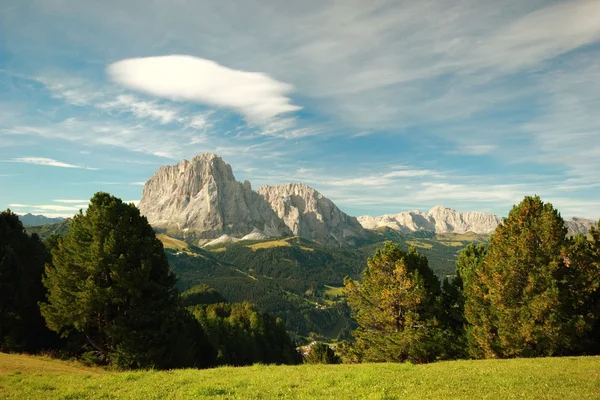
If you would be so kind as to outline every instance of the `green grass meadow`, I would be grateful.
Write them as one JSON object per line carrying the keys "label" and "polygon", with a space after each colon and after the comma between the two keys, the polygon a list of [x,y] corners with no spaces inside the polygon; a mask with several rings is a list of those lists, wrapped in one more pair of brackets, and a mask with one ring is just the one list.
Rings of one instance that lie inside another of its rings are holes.
{"label": "green grass meadow", "polygon": [[0,399],[195,399],[200,398],[229,399],[421,399],[600,399],[600,357],[583,357],[442,362],[424,365],[397,364],[326,365],[227,367],[203,370],[117,372],[85,367],[79,364],[40,357],[0,354]]}

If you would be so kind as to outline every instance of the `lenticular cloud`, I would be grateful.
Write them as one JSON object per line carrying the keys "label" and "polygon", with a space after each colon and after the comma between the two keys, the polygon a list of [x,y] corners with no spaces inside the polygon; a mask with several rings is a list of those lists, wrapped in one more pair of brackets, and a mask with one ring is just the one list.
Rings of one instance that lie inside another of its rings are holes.
{"label": "lenticular cloud", "polygon": [[292,104],[290,98],[285,95],[293,90],[293,86],[276,80],[263,73],[240,71],[223,66],[213,61],[185,55],[171,55],[165,56],[127,59],[111,64],[107,69],[108,76],[115,82],[128,88],[160,97],[182,101],[191,101],[207,105],[234,109],[253,122],[263,122],[283,113],[299,110],[301,107]]}

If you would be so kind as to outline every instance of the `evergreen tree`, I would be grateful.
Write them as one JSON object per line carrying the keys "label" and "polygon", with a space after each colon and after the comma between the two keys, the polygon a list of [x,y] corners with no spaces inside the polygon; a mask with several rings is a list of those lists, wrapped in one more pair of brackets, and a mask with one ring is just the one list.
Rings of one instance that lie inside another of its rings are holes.
{"label": "evergreen tree", "polygon": [[570,317],[565,326],[566,332],[565,337],[569,339],[562,354],[600,354],[600,232],[598,228],[592,227],[590,234],[591,240],[587,239],[583,234],[579,234],[574,237],[564,251],[563,258],[566,268],[566,272],[561,278],[561,304],[563,312]]}
{"label": "evergreen tree", "polygon": [[92,199],[86,213],[77,215],[72,219],[69,232],[52,247],[53,263],[47,267],[44,283],[48,290],[48,302],[41,304],[41,309],[49,327],[65,337],[83,337],[85,348],[100,362],[113,364],[123,368],[169,368],[194,365],[195,360],[193,346],[188,337],[189,327],[175,287],[175,276],[169,272],[169,266],[161,242],[156,238],[152,228],[136,207],[106,193],[97,193]]}
{"label": "evergreen tree", "polygon": [[310,348],[307,354],[304,359],[304,362],[310,364],[337,364],[341,363],[341,359],[330,346],[325,343],[317,342],[310,346]]}
{"label": "evergreen tree", "polygon": [[218,352],[216,361],[217,365],[232,365],[237,366],[250,365],[255,363],[278,364],[297,364],[301,362],[301,356],[296,350],[293,342],[286,331],[283,320],[261,313],[252,304],[245,303],[223,303],[203,305],[196,305],[189,308],[195,319],[200,323],[212,345]]}
{"label": "evergreen tree", "polygon": [[37,303],[44,298],[45,291],[41,282],[44,264],[48,259],[48,253],[37,235],[28,236],[17,215],[8,210],[0,214],[0,351],[21,351],[34,352],[53,346],[53,335],[48,330],[40,313]]}
{"label": "evergreen tree", "polygon": [[448,356],[445,347],[447,343],[448,333],[441,324],[439,318],[440,311],[439,298],[441,291],[439,281],[428,265],[427,259],[412,248],[405,252],[392,242],[386,242],[383,248],[377,250],[373,258],[369,259],[367,267],[363,274],[361,283],[346,278],[344,291],[353,314],[359,326],[353,333],[356,341],[352,351],[364,361],[400,361],[427,362]]}
{"label": "evergreen tree", "polygon": [[[548,203],[536,197],[527,197],[511,210],[508,218],[500,224],[490,239],[487,256],[471,277],[466,289],[465,315],[469,324],[468,331],[472,356],[489,358],[506,357],[546,356],[573,353],[574,345],[590,329],[590,319],[582,316],[583,304],[587,303],[591,294],[596,290],[589,280],[592,275],[584,271],[584,265],[590,265],[586,258],[586,244],[579,239],[573,242],[568,239],[564,222],[559,213]],[[569,253],[575,248],[579,248],[577,256]]]}
{"label": "evergreen tree", "polygon": [[459,253],[456,265],[456,276],[450,281],[447,277],[443,283],[443,309],[446,322],[454,333],[455,339],[452,344],[455,350],[456,355],[462,357],[466,357],[467,339],[465,328],[467,322],[464,314],[465,298],[465,292],[472,281],[472,277],[481,265],[487,252],[485,245],[481,244],[470,244]]}

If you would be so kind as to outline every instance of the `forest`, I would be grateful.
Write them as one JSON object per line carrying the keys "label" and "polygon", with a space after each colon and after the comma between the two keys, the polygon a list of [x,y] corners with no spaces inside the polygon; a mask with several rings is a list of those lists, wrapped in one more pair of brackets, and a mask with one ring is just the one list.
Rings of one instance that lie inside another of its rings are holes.
{"label": "forest", "polygon": [[[388,241],[378,246],[371,257],[357,258],[353,250],[336,250],[337,258],[315,244],[296,238],[293,246],[278,246],[278,255],[242,245],[222,252],[193,249],[187,252],[168,251],[136,207],[106,193],[96,193],[86,212],[75,215],[64,235],[54,234],[42,241],[37,233],[27,234],[17,215],[8,210],[0,214],[0,352],[49,353],[61,358],[75,358],[90,364],[126,369],[206,368],[221,365],[324,363],[399,362],[426,363],[443,360],[600,354],[600,223],[586,235],[569,236],[559,211],[536,196],[526,198],[513,208],[486,243],[472,243],[459,252],[454,274],[440,278],[419,248]],[[286,317],[301,315],[294,323],[299,328],[325,317],[320,326],[336,325],[344,313],[351,315],[353,322],[340,326],[337,347],[316,343],[298,349],[297,336],[288,332],[290,324]],[[329,302],[308,301],[317,292],[323,297],[329,289]],[[333,295],[331,289],[342,278],[345,286]],[[288,275],[296,278],[286,283]]]}

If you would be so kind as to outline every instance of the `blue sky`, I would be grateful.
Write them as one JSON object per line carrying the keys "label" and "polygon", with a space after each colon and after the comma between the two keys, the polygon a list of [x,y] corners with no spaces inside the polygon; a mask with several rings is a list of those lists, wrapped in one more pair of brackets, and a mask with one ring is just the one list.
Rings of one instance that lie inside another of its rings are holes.
{"label": "blue sky", "polygon": [[0,209],[68,216],[84,206],[95,191],[107,191],[129,201],[140,200],[143,183],[160,167],[203,152],[216,152],[232,165],[237,180],[250,180],[254,186],[301,181],[318,189],[351,215],[378,215],[442,205],[460,210],[486,211],[503,215],[526,194],[539,194],[567,216],[600,218],[600,2],[594,0],[560,1],[545,0],[369,1],[149,1],[0,0]]}

